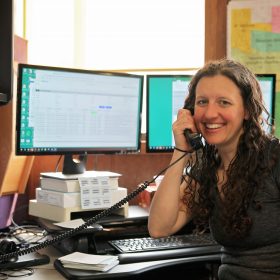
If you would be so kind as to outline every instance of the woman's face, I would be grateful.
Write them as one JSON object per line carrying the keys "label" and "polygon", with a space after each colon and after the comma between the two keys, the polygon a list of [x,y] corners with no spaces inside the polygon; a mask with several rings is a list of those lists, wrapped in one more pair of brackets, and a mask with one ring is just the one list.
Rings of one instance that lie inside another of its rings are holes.
{"label": "woman's face", "polygon": [[247,115],[239,88],[228,77],[221,75],[218,75],[210,77],[203,77],[198,83],[196,89],[196,95],[194,115],[195,122],[198,129],[206,140],[208,144],[216,145],[218,149],[221,148],[236,148],[241,134],[243,133],[243,122],[247,117]]}

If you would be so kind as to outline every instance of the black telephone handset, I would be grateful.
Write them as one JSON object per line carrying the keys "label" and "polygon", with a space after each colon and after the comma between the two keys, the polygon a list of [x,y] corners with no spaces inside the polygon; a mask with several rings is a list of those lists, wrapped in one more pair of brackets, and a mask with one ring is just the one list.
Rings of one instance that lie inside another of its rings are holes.
{"label": "black telephone handset", "polygon": [[[198,133],[194,133],[189,130],[190,129],[185,129],[184,132],[184,134],[189,144],[190,144],[193,149],[193,150],[197,150],[203,147],[203,144],[201,135]],[[195,110],[191,107],[187,105],[185,105],[184,108],[190,110],[193,116],[194,111]]]}
{"label": "black telephone handset", "polygon": [[189,129],[185,129],[184,132],[186,138],[189,143],[193,149],[193,150],[197,150],[203,147],[202,139],[200,134],[198,133],[192,133]]}

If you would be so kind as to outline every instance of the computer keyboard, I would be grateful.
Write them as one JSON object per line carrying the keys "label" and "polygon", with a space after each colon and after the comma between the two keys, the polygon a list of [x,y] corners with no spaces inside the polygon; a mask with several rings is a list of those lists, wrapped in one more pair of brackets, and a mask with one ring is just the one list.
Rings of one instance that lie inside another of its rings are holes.
{"label": "computer keyboard", "polygon": [[112,240],[108,241],[117,251],[121,253],[138,252],[142,252],[154,250],[179,249],[181,248],[192,247],[206,246],[217,245],[217,244],[213,239],[210,234],[197,235],[193,234],[187,234],[185,235],[175,235],[166,237],[158,238],[145,237],[137,238],[130,238],[126,239]]}
{"label": "computer keyboard", "polygon": [[133,238],[113,240],[107,242],[116,249],[118,253],[120,264],[155,260],[188,257],[208,255],[212,255],[215,260],[219,258],[221,247],[212,237],[210,234],[194,235],[196,234],[187,234],[183,235],[177,235],[161,238],[153,238],[149,237]]}

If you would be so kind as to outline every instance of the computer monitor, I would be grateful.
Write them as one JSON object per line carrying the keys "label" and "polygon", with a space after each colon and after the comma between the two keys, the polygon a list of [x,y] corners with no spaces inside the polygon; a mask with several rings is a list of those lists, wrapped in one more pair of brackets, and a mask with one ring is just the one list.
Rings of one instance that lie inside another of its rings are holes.
{"label": "computer monitor", "polygon": [[[147,152],[172,152],[174,147],[174,140],[172,130],[172,123],[176,120],[178,109],[183,107],[185,99],[188,93],[188,86],[192,77],[191,75],[147,75],[146,79],[147,107],[147,116],[146,149]],[[262,89],[265,104],[270,116],[269,122],[273,125],[274,116],[276,74],[258,74],[256,75]],[[266,126],[267,132],[272,132],[271,127]]]}
{"label": "computer monitor", "polygon": [[[258,80],[260,84],[262,90],[264,102],[267,110],[270,115],[268,122],[271,126],[265,125],[266,132],[270,133],[274,133],[273,128],[275,116],[275,112],[276,94],[276,74],[256,74]],[[265,120],[267,117],[265,114],[264,116]]]}
{"label": "computer monitor", "polygon": [[146,134],[146,152],[169,152],[173,151],[174,143],[172,128],[172,124],[176,119],[179,108],[183,107],[185,99],[188,93],[188,86],[193,75],[184,75],[146,75],[146,82],[147,104],[147,110],[146,125],[147,129]]}
{"label": "computer monitor", "polygon": [[92,153],[106,153],[123,154],[140,152],[140,136],[143,82],[143,76],[125,73],[95,71],[24,64],[19,64],[18,69],[17,100],[16,138],[16,155],[64,155],[64,164],[63,173],[68,174],[84,173],[84,164],[79,168],[72,170],[73,155],[84,155]]}

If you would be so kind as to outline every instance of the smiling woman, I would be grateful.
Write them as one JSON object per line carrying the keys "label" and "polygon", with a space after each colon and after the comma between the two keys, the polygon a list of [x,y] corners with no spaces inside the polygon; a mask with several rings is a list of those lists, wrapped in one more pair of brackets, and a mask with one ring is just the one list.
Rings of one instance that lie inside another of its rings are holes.
{"label": "smiling woman", "polygon": [[[189,93],[185,101],[186,108],[194,108],[193,116],[189,109],[179,109],[178,118],[173,124],[173,132],[177,149],[174,149],[169,169],[165,173],[164,178],[159,185],[151,203],[148,226],[150,234],[154,237],[159,237],[171,235],[177,232],[192,220],[196,224],[196,233],[203,233],[210,230],[215,240],[222,246],[221,266],[219,268],[219,280],[245,279],[243,280],[259,279],[280,280],[280,238],[280,221],[278,217],[280,208],[280,140],[265,131],[265,120],[262,115],[266,110],[261,87],[255,75],[245,66],[236,61],[228,59],[207,62],[193,77],[189,85]],[[184,129],[189,129],[193,132],[200,132],[205,140],[204,146],[194,153],[184,134]],[[184,155],[185,159],[178,162]]]}

